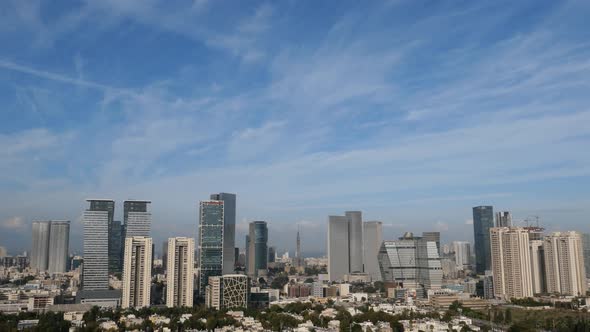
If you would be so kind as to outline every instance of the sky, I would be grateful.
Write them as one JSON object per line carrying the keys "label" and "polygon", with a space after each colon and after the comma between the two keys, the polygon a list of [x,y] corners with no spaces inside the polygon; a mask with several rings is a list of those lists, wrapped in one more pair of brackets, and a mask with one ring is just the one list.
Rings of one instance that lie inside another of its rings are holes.
{"label": "sky", "polygon": [[327,216],[361,209],[365,220],[383,220],[384,239],[395,239],[405,232],[442,231],[443,241],[473,239],[472,206],[485,205],[512,212],[519,225],[537,218],[547,231],[568,230],[590,231],[590,32],[587,21],[590,1],[575,1],[232,1],[182,0],[25,1],[7,0],[0,5],[0,244],[13,253],[30,249],[32,220],[63,219],[72,221],[70,248],[75,251],[82,249],[82,215],[89,197],[116,199],[116,219],[122,219],[122,202],[127,199],[151,199],[152,231],[156,244],[172,236],[196,235],[198,202],[217,192],[237,193],[237,245],[242,245],[248,221],[265,220],[269,223],[269,242],[280,250],[294,250],[296,229],[300,226],[304,254],[324,252]]}

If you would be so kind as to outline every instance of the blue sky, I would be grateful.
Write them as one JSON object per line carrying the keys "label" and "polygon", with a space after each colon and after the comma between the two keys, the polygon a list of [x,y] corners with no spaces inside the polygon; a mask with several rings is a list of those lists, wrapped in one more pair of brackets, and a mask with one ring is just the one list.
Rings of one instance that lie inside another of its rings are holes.
{"label": "blue sky", "polygon": [[386,239],[396,237],[407,231],[441,230],[445,239],[472,239],[471,206],[484,204],[511,211],[518,220],[537,215],[548,230],[590,230],[590,30],[587,22],[590,6],[588,1],[286,1],[274,2],[121,0],[89,1],[3,1],[0,16],[0,179],[0,244],[22,251],[30,246],[30,222],[35,219],[71,219],[73,249],[81,248],[81,217],[87,197],[152,199],[153,231],[156,240],[196,233],[198,201],[220,191],[238,193],[238,243],[242,243],[248,220],[269,220],[271,243],[286,249],[294,248],[296,224],[302,225],[302,242],[306,251],[323,251],[327,215],[362,209],[366,220],[383,220]]}

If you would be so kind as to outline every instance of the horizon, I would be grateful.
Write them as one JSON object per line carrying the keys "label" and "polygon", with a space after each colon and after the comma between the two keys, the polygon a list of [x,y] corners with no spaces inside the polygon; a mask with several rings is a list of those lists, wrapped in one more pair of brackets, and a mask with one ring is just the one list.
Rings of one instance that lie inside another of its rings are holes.
{"label": "horizon", "polygon": [[219,191],[237,194],[236,245],[243,248],[248,221],[263,220],[269,223],[269,245],[293,252],[296,228],[301,227],[302,252],[324,252],[327,217],[351,210],[363,211],[363,221],[383,221],[383,240],[394,239],[406,232],[440,231],[443,244],[455,240],[473,241],[472,206],[492,205],[495,211],[510,211],[516,221],[538,217],[546,232],[572,230],[590,233],[590,153],[584,153],[590,145],[590,33],[586,21],[590,3],[582,1],[521,1],[430,3],[385,0],[368,3],[257,2],[245,3],[206,1],[140,1],[128,0],[72,3],[7,1],[0,16],[0,99],[4,120],[0,124],[0,244],[12,253],[30,250],[32,220],[71,220],[70,251],[82,250],[82,215],[87,197],[111,197],[116,203],[115,220],[122,220],[122,202],[131,197],[151,200],[152,234],[156,247],[171,236],[197,236],[198,202]]}

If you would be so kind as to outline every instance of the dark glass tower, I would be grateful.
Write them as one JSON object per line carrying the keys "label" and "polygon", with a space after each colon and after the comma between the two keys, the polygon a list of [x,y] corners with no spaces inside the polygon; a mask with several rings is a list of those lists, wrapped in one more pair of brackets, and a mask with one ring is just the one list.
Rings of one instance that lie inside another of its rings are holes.
{"label": "dark glass tower", "polygon": [[476,269],[476,274],[484,274],[486,270],[491,270],[491,258],[490,235],[490,228],[494,227],[494,221],[493,206],[478,206],[473,208],[474,245],[475,247]]}
{"label": "dark glass tower", "polygon": [[201,296],[205,296],[205,288],[208,284],[209,276],[221,276],[223,271],[223,258],[224,202],[216,200],[200,201],[199,248],[199,261],[200,265],[199,292]]}
{"label": "dark glass tower", "polygon": [[110,223],[109,232],[109,272],[112,273],[122,272],[123,252],[123,248],[124,236],[123,229],[121,221],[114,221]]}
{"label": "dark glass tower", "polygon": [[235,242],[236,204],[236,195],[229,193],[219,193],[210,195],[210,199],[213,200],[224,201],[223,240],[223,274],[232,274],[235,270],[235,254],[234,256]]}
{"label": "dark glass tower", "polygon": [[255,221],[250,223],[249,228],[250,248],[249,252],[250,258],[249,256],[248,274],[252,276],[258,276],[259,270],[266,270],[268,266],[268,232],[267,223],[264,221]]}

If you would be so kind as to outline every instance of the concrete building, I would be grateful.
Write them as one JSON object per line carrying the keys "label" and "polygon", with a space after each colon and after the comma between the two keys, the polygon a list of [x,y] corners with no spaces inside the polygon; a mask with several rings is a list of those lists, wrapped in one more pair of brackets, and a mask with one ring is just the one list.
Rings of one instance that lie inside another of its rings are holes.
{"label": "concrete building", "polygon": [[586,274],[586,278],[590,280],[590,234],[583,234],[583,247],[584,259],[584,263]]}
{"label": "concrete building", "polygon": [[235,270],[235,258],[233,254],[235,243],[236,206],[236,195],[234,194],[224,192],[210,195],[210,200],[224,201],[223,236],[223,261],[222,274],[232,274]]}
{"label": "concrete building", "polygon": [[69,254],[69,241],[70,221],[34,221],[32,224],[32,247],[30,265],[34,268],[41,272],[58,273],[65,273]]}
{"label": "concrete building", "polygon": [[34,221],[32,224],[32,248],[31,252],[30,263],[31,267],[40,271],[46,271],[48,268],[49,244],[51,221]]}
{"label": "concrete building", "polygon": [[567,232],[556,232],[544,238],[543,249],[544,249],[547,287],[548,293],[556,293],[564,295],[579,296],[585,295],[587,290],[586,273],[584,265],[582,236],[578,232],[571,231]]}
{"label": "concrete building", "polygon": [[496,297],[508,300],[512,298],[524,298],[533,296],[533,286],[530,251],[529,244],[529,235],[526,229],[518,227],[501,227],[491,229],[490,234],[492,257],[492,265],[494,289],[494,293]]}
{"label": "concrete building", "polygon": [[350,264],[349,272],[364,272],[363,256],[363,228],[362,215],[360,211],[348,211],[344,213],[349,222],[349,255],[350,259],[349,266]]}
{"label": "concrete building", "polygon": [[152,260],[152,239],[148,237],[127,237],[125,240],[125,247],[123,271],[123,279],[122,308],[136,308],[145,307],[150,305],[151,276]]}
{"label": "concrete building", "polygon": [[475,256],[476,262],[475,271],[479,274],[484,274],[486,270],[491,270],[490,230],[494,225],[493,206],[478,206],[473,208],[473,218],[474,236]]}
{"label": "concrete building", "polygon": [[455,262],[457,269],[461,270],[465,270],[470,268],[471,248],[471,243],[464,241],[454,241],[450,244],[455,255]]}
{"label": "concrete building", "polygon": [[69,221],[51,221],[50,226],[49,241],[48,262],[47,267],[49,273],[65,273],[67,269],[69,254],[69,245],[70,223]]}
{"label": "concrete building", "polygon": [[364,240],[364,266],[365,272],[369,274],[373,282],[381,280],[381,273],[379,268],[378,259],[379,250],[383,241],[382,238],[382,222],[378,221],[368,221],[363,224],[364,228],[363,232]]}
{"label": "concrete building", "polygon": [[364,273],[364,259],[363,230],[362,215],[360,211],[347,211],[344,216],[329,216],[328,221],[327,247],[328,257],[328,271],[331,281],[343,280],[344,275],[352,273]]}
{"label": "concrete building", "polygon": [[483,287],[484,299],[494,299],[493,275],[492,271],[488,270],[489,271],[485,271],[485,274],[483,278]]}
{"label": "concrete building", "polygon": [[380,249],[378,258],[383,281],[394,283],[401,287],[409,289],[415,289],[421,297],[425,296],[426,291],[433,289],[440,289],[442,284],[442,267],[441,262],[435,242],[427,241],[422,238],[414,237],[412,233],[407,233],[397,241],[384,241]]}
{"label": "concrete building", "polygon": [[181,237],[176,237],[168,239],[167,260],[167,284],[166,289],[167,293],[166,300],[167,307],[192,307],[193,303],[194,275],[194,256],[195,246],[193,238]]}
{"label": "concrete building", "polygon": [[266,221],[254,221],[249,224],[249,247],[248,254],[249,254],[247,270],[248,275],[252,277],[256,277],[260,274],[266,274],[268,266],[268,229]]}
{"label": "concrete building", "polygon": [[543,240],[530,240],[529,245],[530,249],[531,265],[531,273],[533,285],[533,294],[539,294],[547,292],[546,285],[546,272],[544,259],[544,255]]}
{"label": "concrete building", "polygon": [[206,289],[205,303],[208,308],[214,308],[218,310],[222,309],[237,308],[246,308],[248,305],[249,293],[250,289],[249,284],[249,278],[244,275],[231,274],[233,275],[213,276],[210,277]]}
{"label": "concrete building", "polygon": [[108,278],[109,268],[109,261],[114,257],[109,257],[109,230],[113,219],[114,207],[114,201],[107,199],[88,199],[90,206],[84,213],[84,257],[82,283],[83,289],[88,291],[95,290],[109,290]]}
{"label": "concrete building", "polygon": [[350,264],[349,249],[349,241],[348,232],[349,224],[348,219],[344,216],[329,216],[327,237],[328,273],[331,281],[339,280],[343,280],[343,277],[350,272],[349,268]]}
{"label": "concrete building", "polygon": [[199,275],[199,292],[201,296],[205,296],[205,290],[211,276],[221,276],[223,271],[224,229],[224,201],[217,200],[200,201],[199,216],[199,242],[198,246],[200,270]]}
{"label": "concrete building", "polygon": [[502,211],[504,212],[497,212],[496,215],[496,227],[512,227],[512,217],[511,213],[507,211]]}
{"label": "concrete building", "polygon": [[151,214],[148,210],[148,205],[152,202],[143,200],[126,200],[124,203],[124,215],[125,233],[125,237],[150,237],[151,223]]}

